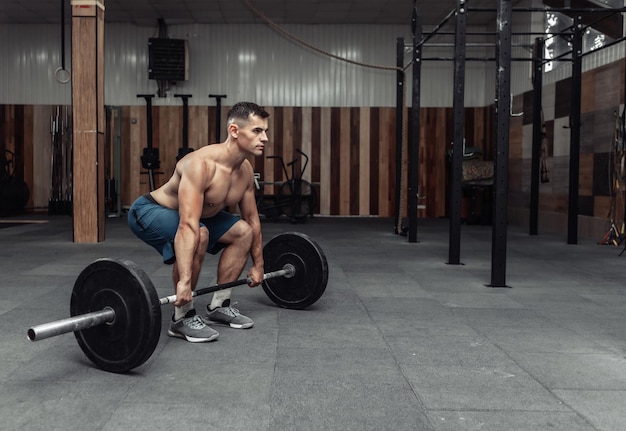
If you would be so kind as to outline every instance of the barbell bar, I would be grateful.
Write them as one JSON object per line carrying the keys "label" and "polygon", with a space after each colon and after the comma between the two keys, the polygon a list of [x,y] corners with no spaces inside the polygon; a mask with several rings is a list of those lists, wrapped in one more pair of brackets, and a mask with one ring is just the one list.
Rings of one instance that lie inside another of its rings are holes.
{"label": "barbell bar", "polygon": [[[245,284],[248,284],[252,281],[250,277],[222,284],[218,284],[206,288],[198,289],[192,292],[192,297],[194,297]],[[279,277],[292,278],[296,272],[294,265],[288,263],[283,266],[283,269],[263,274],[263,281],[274,278]],[[176,302],[176,295],[172,295],[159,299],[161,305]]]}
{"label": "barbell bar", "polygon": [[[88,329],[101,324],[110,324],[114,323],[116,317],[114,309],[106,305],[102,310],[88,313],[56,321],[34,326],[28,329],[27,336],[30,341],[38,341],[71,332]],[[251,279],[247,278],[221,284],[218,284],[197,290],[192,292],[192,297],[198,296],[237,286],[250,283]],[[295,268],[290,264],[286,264],[283,269],[263,274],[263,281],[278,277],[292,278],[295,274]],[[161,306],[163,305],[175,302],[176,294],[158,299]]]}
{"label": "barbell bar", "polygon": [[[103,370],[118,373],[127,372],[144,363],[153,353],[159,340],[161,329],[161,306],[175,301],[176,295],[159,298],[150,279],[140,267],[131,261],[122,259],[100,258],[89,265],[79,274],[72,291],[69,318],[34,326],[28,329],[27,336],[30,341],[37,341],[66,333],[73,332],[81,349],[92,362]],[[276,235],[262,248],[266,272],[263,277],[263,290],[274,303],[284,308],[297,309],[305,308],[316,302],[324,293],[328,279],[328,267],[326,257],[318,244],[305,234],[292,232]],[[249,283],[251,279],[247,278],[194,290],[193,297]]]}

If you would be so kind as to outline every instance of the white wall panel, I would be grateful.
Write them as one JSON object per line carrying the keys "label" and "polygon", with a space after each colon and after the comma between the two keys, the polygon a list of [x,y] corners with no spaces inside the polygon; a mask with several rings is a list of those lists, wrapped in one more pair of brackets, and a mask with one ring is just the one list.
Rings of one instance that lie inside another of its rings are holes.
{"label": "white wall panel", "polygon": [[[582,67],[583,73],[590,70],[606,65],[624,58],[624,51],[626,47],[625,43],[620,43],[601,50],[589,53],[583,57]],[[571,63],[567,62],[544,75],[544,84],[551,84],[565,79],[571,77],[572,71]]]}
{"label": "white wall panel", "polygon": [[[71,88],[69,84],[61,84],[55,80],[55,70],[61,66],[61,35],[60,26],[40,25],[0,25],[0,103],[7,104],[66,104],[70,101],[71,93]],[[66,68],[70,69],[70,36],[68,28],[66,35]]]}
{"label": "white wall panel", "polygon": [[[180,105],[180,99],[174,98],[173,93],[191,93],[190,105],[210,105],[215,103],[207,94],[228,94],[227,103],[247,99],[269,106],[395,106],[395,71],[372,69],[342,62],[302,46],[264,25],[169,25],[168,37],[188,39],[190,52],[190,80],[171,86],[167,97],[153,100],[156,105]],[[71,102],[71,85],[63,85],[54,80],[54,72],[60,65],[60,29],[54,25],[2,25],[0,29],[0,104],[66,104]],[[109,105],[142,105],[144,100],[136,98],[137,94],[158,92],[156,82],[148,79],[148,38],[157,36],[157,27],[139,27],[128,24],[107,23],[105,29],[105,103]],[[339,26],[322,25],[318,26],[291,25],[284,28],[302,40],[320,49],[358,62],[393,67],[396,63],[396,37],[404,37],[407,44],[412,42],[410,26],[373,26],[361,25]],[[424,62],[422,73],[422,106],[452,106],[453,62]],[[493,84],[484,78],[490,76],[493,64],[467,63],[466,106],[483,106],[493,101],[489,96]],[[70,31],[69,26],[66,35],[66,67],[71,68]],[[407,70],[406,105],[411,103],[411,67]],[[428,54],[451,56],[454,50],[434,48]],[[410,58],[410,48],[404,62],[408,65]]]}

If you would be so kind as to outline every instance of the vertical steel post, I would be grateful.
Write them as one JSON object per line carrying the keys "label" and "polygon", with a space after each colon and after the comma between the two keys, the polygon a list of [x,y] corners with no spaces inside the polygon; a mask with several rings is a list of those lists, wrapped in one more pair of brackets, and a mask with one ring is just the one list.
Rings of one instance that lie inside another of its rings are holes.
{"label": "vertical steel post", "polygon": [[492,250],[491,287],[506,287],[507,228],[509,142],[510,126],[510,109],[511,95],[510,91],[512,14],[511,0],[499,0],[497,15],[496,74],[496,148],[494,164],[494,190],[492,238]]}
{"label": "vertical steel post", "polygon": [[533,124],[533,136],[531,166],[530,202],[529,221],[529,235],[538,235],[539,194],[540,162],[541,154],[541,144],[543,139],[542,108],[542,100],[544,44],[543,38],[536,38],[534,47],[533,58],[533,114],[532,118]]}
{"label": "vertical steel post", "polygon": [[581,16],[577,16],[574,21],[572,44],[572,60],[571,95],[570,134],[569,188],[568,215],[568,229],[567,244],[577,244],[578,232],[579,177],[580,149],[580,132],[582,69],[582,50],[583,24]]}
{"label": "vertical steel post", "polygon": [[402,134],[404,98],[404,90],[403,86],[404,80],[404,74],[401,70],[404,66],[404,38],[397,38],[396,53],[396,64],[399,69],[396,75],[396,170],[395,181],[396,185],[395,200],[395,205],[394,234],[402,234],[401,207],[400,203],[402,190],[402,161],[403,138]]}
{"label": "vertical steel post", "polygon": [[462,180],[462,166],[464,151],[464,114],[465,70],[466,60],[465,56],[466,40],[467,14],[465,0],[457,0],[454,63],[454,84],[453,101],[454,135],[450,172],[449,215],[449,249],[448,264],[460,264],[461,220]]}
{"label": "vertical steel post", "polygon": [[421,94],[420,90],[421,80],[421,64],[422,52],[421,48],[422,34],[422,25],[421,18],[417,14],[416,0],[414,1],[413,20],[413,46],[412,89],[411,130],[411,143],[409,147],[408,184],[408,202],[409,224],[408,240],[411,244],[417,242],[417,214],[419,186],[419,156],[420,134],[420,114]]}

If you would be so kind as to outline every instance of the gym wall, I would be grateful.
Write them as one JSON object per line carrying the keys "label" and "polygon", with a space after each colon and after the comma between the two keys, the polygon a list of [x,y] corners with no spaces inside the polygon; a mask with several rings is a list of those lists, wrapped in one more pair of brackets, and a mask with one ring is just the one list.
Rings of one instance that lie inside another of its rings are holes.
{"label": "gym wall", "polygon": [[[264,26],[250,26],[246,35],[226,26],[170,26],[170,37],[191,39],[191,80],[172,87],[168,97],[154,99],[155,142],[161,149],[163,178],[171,169],[181,141],[182,111],[180,99],[171,96],[175,92],[194,94],[190,102],[190,147],[214,141],[215,108],[208,93],[228,93],[223,109],[236,100],[251,98],[273,111],[272,139],[287,160],[295,147],[310,149],[309,177],[321,187],[320,214],[391,216],[395,169],[395,72],[365,69],[338,63],[282,39]],[[56,106],[70,103],[70,87],[54,81],[54,71],[60,63],[57,26],[8,26],[0,28],[1,77],[0,88],[0,149],[7,148],[20,155],[23,175],[32,190],[28,208],[44,208],[48,204],[50,183],[50,120]],[[145,102],[135,94],[156,92],[156,83],[147,79],[147,39],[154,35],[156,29],[110,24],[106,33],[106,104],[122,106],[122,162],[123,206],[147,189],[147,177],[141,174],[139,155],[145,145]],[[621,63],[605,65],[608,60],[622,58],[622,44],[585,58],[583,82],[583,135],[581,165],[581,236],[601,237],[606,220],[607,196],[589,181],[601,181],[601,157],[607,157],[608,147],[600,136],[613,133],[612,112],[619,107],[622,92],[612,84],[624,74],[610,71]],[[424,62],[422,86],[422,144],[420,148],[420,189],[426,209],[420,211],[420,216],[437,217],[446,215],[447,165],[445,155],[452,138],[452,62]],[[558,145],[548,162],[551,173],[550,183],[541,184],[541,210],[540,229],[563,230],[565,225],[567,190],[567,153],[563,153],[568,141],[567,120],[567,68],[561,68],[545,76],[544,109]],[[349,26],[345,28],[319,26],[318,32],[305,26],[290,26],[302,38],[337,53],[350,54],[349,46],[361,48],[360,62],[395,65],[395,39],[401,35],[410,43],[409,26]],[[527,64],[514,65],[513,88],[525,90],[516,97],[513,112],[524,112],[524,116],[511,119],[510,205],[511,223],[527,224],[530,166],[529,89],[530,77]],[[469,63],[466,84],[466,138],[492,158],[493,64]],[[267,180],[278,179],[278,174],[269,161],[255,162]],[[261,52],[254,64],[251,56],[242,55],[239,66],[233,63],[246,46]],[[336,184],[340,184],[340,193],[329,193]],[[410,85],[407,85],[407,107],[410,103]],[[589,139],[598,142],[590,152]],[[270,146],[266,154],[278,153]]]}
{"label": "gym wall", "polygon": [[[168,38],[189,40],[189,80],[172,85],[166,96],[155,99],[154,104],[180,106],[180,99],[173,97],[174,93],[192,94],[189,104],[203,106],[214,104],[207,94],[228,94],[228,101],[251,100],[266,106],[333,107],[394,107],[396,102],[396,70],[372,69],[341,62],[297,44],[263,25],[169,25]],[[63,105],[71,103],[71,88],[56,81],[53,74],[61,64],[60,27],[52,25],[2,25],[0,29],[0,77],[0,104]],[[144,100],[136,98],[137,94],[157,94],[157,83],[148,79],[148,39],[156,35],[157,27],[140,27],[128,24],[107,23],[105,29],[105,104],[119,106],[143,105]],[[330,25],[290,25],[284,27],[303,40],[327,52],[361,63],[394,68],[396,64],[396,39],[404,36],[406,45],[412,42],[410,26],[408,21],[406,26]],[[423,65],[422,107],[452,106],[453,62],[433,61]],[[492,66],[473,62],[467,66],[467,80],[473,84],[466,88],[466,106],[486,106],[493,102],[493,88],[485,78],[485,70]],[[429,48],[428,56],[451,56],[452,47],[442,48]],[[71,67],[69,35],[72,29],[66,28],[66,67]],[[407,107],[410,103],[411,83],[409,66],[407,70]],[[407,49],[405,63],[409,65],[411,50]],[[485,50],[472,51],[472,55],[484,55]]]}
{"label": "gym wall", "polygon": [[[303,150],[311,158],[304,177],[318,187],[320,199],[316,213],[327,215],[359,215],[392,216],[395,191],[395,108],[385,107],[346,108],[342,107],[266,107],[270,113],[270,143],[266,149],[266,155],[282,155],[287,162],[295,158],[295,148]],[[27,207],[42,210],[47,207],[50,194],[50,117],[57,111],[53,105],[0,105],[0,124],[4,146],[9,149],[22,148],[23,157],[20,161],[26,182],[31,186],[31,199]],[[448,171],[446,152],[452,139],[452,108],[421,108],[420,182],[425,209],[420,211],[420,216],[437,217],[446,216]],[[149,190],[148,176],[142,173],[140,157],[146,142],[146,107],[134,105],[121,107],[121,179],[115,178],[121,185],[122,206],[128,206],[137,196]],[[156,176],[157,185],[166,180],[174,168],[178,148],[182,146],[182,106],[154,106],[153,111],[153,145],[159,148],[162,174]],[[195,148],[215,142],[216,107],[211,106],[190,106],[189,111],[189,146]],[[466,108],[467,134],[475,145],[484,149],[485,157],[491,157],[491,108]],[[252,162],[265,181],[280,181],[284,179],[279,167],[270,159],[258,158]],[[118,120],[116,114],[108,118],[105,152],[110,155],[114,144]],[[108,178],[115,175],[111,157],[107,157],[105,169]],[[223,106],[222,119],[229,107]],[[407,119],[410,111],[405,108],[404,115]]]}
{"label": "gym wall", "polygon": [[[610,180],[609,164],[615,142],[616,115],[622,115],[624,88],[624,59],[583,72],[582,79],[581,127],[579,190],[579,236],[600,240],[609,227],[608,220],[613,202],[609,186]],[[545,160],[548,171],[539,189],[540,231],[566,233],[569,185],[569,157],[570,135],[569,123],[571,92],[570,78],[566,78],[543,86],[543,109],[546,132],[544,146],[547,151]],[[511,125],[509,186],[510,194],[509,211],[512,223],[528,226],[528,213],[529,203],[532,143],[532,91],[515,97],[515,111],[524,113],[523,117],[512,118]],[[624,219],[624,191],[615,194],[615,211],[612,217],[618,222]]]}
{"label": "gym wall", "polygon": [[[309,171],[312,181],[320,183],[320,214],[388,216],[392,213],[395,172],[395,71],[364,68],[339,62],[295,44],[262,25],[238,26],[177,25],[168,27],[169,37],[189,39],[190,49],[190,80],[172,85],[166,96],[153,99],[154,141],[160,147],[162,175],[156,177],[161,182],[172,171],[177,149],[181,146],[182,102],[173,93],[190,94],[190,146],[196,147],[215,141],[215,106],[208,93],[226,94],[222,120],[228,105],[238,100],[253,100],[274,111],[271,138],[288,160],[295,148],[311,148]],[[8,148],[24,147],[24,176],[33,191],[28,207],[42,209],[48,205],[50,182],[50,119],[57,106],[71,103],[71,87],[54,81],[54,72],[60,64],[59,27],[49,25],[8,25],[0,28],[0,55],[7,60],[1,64],[0,101],[1,146]],[[156,28],[107,23],[105,34],[105,104],[122,107],[122,194],[124,206],[147,188],[147,176],[141,174],[139,156],[146,145],[145,101],[135,95],[157,92],[156,82],[148,79],[148,39],[154,36]],[[423,67],[422,108],[427,115],[423,128],[422,188],[427,194],[426,208],[420,215],[440,216],[445,214],[446,161],[445,152],[450,142],[452,91],[452,62],[431,62]],[[408,26],[287,26],[289,30],[303,39],[332,53],[365,63],[394,66],[396,38],[404,36],[406,44],[412,42]],[[484,82],[485,64],[469,65],[466,101],[470,118],[484,110],[491,87]],[[260,168],[267,180],[278,180],[279,175],[266,161]],[[410,71],[408,67],[406,105],[410,105]],[[341,193],[330,193],[330,186],[340,183]],[[437,55],[446,49],[430,50],[429,55]],[[270,144],[266,154],[278,153]],[[408,49],[406,62],[411,61]]]}

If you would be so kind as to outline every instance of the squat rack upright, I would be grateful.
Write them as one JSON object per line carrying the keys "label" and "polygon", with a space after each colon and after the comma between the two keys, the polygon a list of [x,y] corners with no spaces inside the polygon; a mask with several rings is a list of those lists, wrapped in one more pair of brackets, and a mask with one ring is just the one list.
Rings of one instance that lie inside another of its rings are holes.
{"label": "squat rack upright", "polygon": [[[626,8],[513,8],[510,0],[498,0],[498,8],[469,8],[466,0],[457,0],[456,8],[430,33],[424,36],[417,12],[417,2],[414,0],[412,23],[413,37],[413,54],[412,59],[413,75],[411,133],[408,152],[409,166],[408,208],[409,224],[408,232],[409,242],[417,242],[417,174],[419,143],[420,78],[422,61],[430,59],[422,57],[422,47],[452,16],[456,18],[455,38],[453,111],[454,115],[454,137],[451,170],[449,249],[448,264],[460,264],[460,241],[462,178],[462,166],[464,127],[465,56],[466,40],[467,12],[497,12],[496,53],[496,89],[495,112],[496,118],[494,172],[494,193],[492,233],[492,252],[491,287],[506,287],[506,262],[508,210],[508,170],[511,97],[510,88],[511,62],[517,60],[511,57],[512,18],[513,12],[567,12],[571,13],[600,12],[609,15],[626,12]],[[580,118],[582,62],[582,37],[585,27],[581,17],[577,16],[570,33],[573,45],[572,60],[572,97],[570,121],[570,164],[568,219],[568,244],[577,244],[578,216],[578,187],[580,140]],[[538,183],[534,182],[539,173],[535,159],[539,159],[536,140],[541,136],[535,129],[541,129],[540,117],[535,116],[533,123],[533,144],[530,219],[531,234],[536,234],[538,211]],[[525,60],[534,62],[534,77],[543,74],[543,51],[535,48],[535,56]],[[541,90],[535,94],[534,111],[541,109]],[[535,88],[541,84],[541,80],[536,78],[532,81]],[[624,41],[622,37],[602,48]],[[535,45],[541,44],[538,37]]]}

